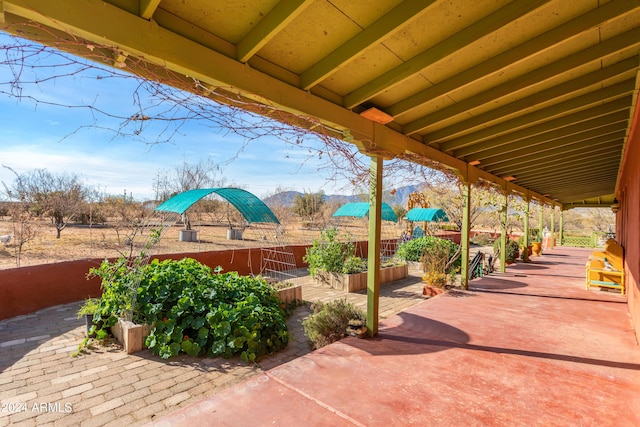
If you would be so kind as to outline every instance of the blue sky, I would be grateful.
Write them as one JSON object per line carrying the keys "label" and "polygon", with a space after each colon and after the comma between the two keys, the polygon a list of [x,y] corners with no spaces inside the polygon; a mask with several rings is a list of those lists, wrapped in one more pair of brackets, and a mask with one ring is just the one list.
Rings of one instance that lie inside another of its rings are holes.
{"label": "blue sky", "polygon": [[[271,194],[278,188],[313,192],[321,190],[328,194],[339,192],[344,193],[344,184],[330,181],[321,161],[309,157],[308,151],[286,144],[274,137],[264,137],[252,142],[238,154],[244,142],[241,137],[212,129],[197,122],[188,122],[171,138],[171,142],[151,145],[132,138],[117,137],[113,131],[121,122],[98,114],[86,108],[70,109],[59,105],[92,105],[127,116],[136,112],[131,99],[136,83],[134,79],[95,79],[95,71],[24,86],[22,100],[5,94],[10,89],[7,83],[13,78],[3,53],[0,59],[0,108],[0,164],[9,166],[20,174],[33,169],[44,168],[55,173],[71,172],[79,175],[88,183],[109,194],[121,194],[125,191],[138,199],[150,198],[153,194],[153,180],[159,170],[169,170],[185,161],[192,163],[208,157],[222,165],[227,184],[237,185],[261,197]],[[0,170],[0,181],[10,184],[15,176],[3,166]],[[0,46],[12,43],[12,39],[0,32]],[[24,82],[32,78],[27,69],[23,71]],[[49,59],[43,56],[38,62],[45,65]],[[38,70],[38,79],[44,78],[43,70]],[[28,99],[23,95],[31,96],[39,102]]]}

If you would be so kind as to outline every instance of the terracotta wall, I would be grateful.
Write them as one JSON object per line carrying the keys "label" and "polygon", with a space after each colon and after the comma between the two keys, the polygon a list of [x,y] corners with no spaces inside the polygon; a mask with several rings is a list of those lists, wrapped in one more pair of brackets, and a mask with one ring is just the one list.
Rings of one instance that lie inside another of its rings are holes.
{"label": "terracotta wall", "polygon": [[[89,280],[85,277],[91,267],[98,267],[103,259],[92,259],[1,270],[0,271],[0,320],[34,312],[51,306],[78,301],[91,297],[96,297],[101,294],[100,281],[96,279]],[[238,271],[241,275],[259,274],[261,265],[261,251],[259,248],[222,251],[200,252],[159,255],[157,259],[179,259],[191,257],[213,268],[220,266],[226,271]],[[292,246],[297,268],[307,267],[303,259],[306,252],[306,245]],[[358,252],[363,257],[367,256],[368,242],[357,242]],[[443,236],[459,243],[461,233],[447,232]]]}
{"label": "terracotta wall", "polygon": [[633,123],[625,150],[617,192],[617,197],[621,205],[617,215],[617,237],[625,251],[625,280],[630,314],[638,342],[640,342],[640,217],[640,111],[640,105],[637,106]]}
{"label": "terracotta wall", "polygon": [[[100,283],[98,279],[87,280],[86,276],[90,268],[99,266],[103,259],[92,259],[10,269],[0,270],[0,320],[34,312],[50,306],[78,301],[91,297],[96,297],[101,294]],[[159,255],[158,259],[179,259],[190,257],[212,267],[221,266],[224,271],[236,271],[244,275],[253,273],[257,274],[260,270],[260,249],[244,249],[237,250]],[[306,246],[293,246],[294,257],[299,268],[305,266],[302,260]]]}

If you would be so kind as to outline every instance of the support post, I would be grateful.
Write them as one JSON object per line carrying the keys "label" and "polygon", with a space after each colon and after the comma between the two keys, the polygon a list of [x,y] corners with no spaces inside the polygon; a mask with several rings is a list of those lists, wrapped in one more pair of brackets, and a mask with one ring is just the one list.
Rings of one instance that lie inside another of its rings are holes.
{"label": "support post", "polygon": [[368,243],[368,263],[367,286],[367,326],[369,336],[375,336],[378,332],[379,304],[380,288],[380,267],[381,225],[382,181],[383,158],[376,156],[371,157],[370,172],[370,192],[369,197],[370,201],[369,218]]}
{"label": "support post", "polygon": [[530,203],[530,197],[526,195],[525,200],[526,201],[523,222],[524,233],[523,240],[524,250],[529,250],[527,249],[530,243],[529,240],[529,225]]}
{"label": "support post", "polygon": [[562,246],[563,244],[564,235],[563,234],[563,222],[564,212],[561,208],[560,212],[559,225],[559,245]]}
{"label": "support post", "polygon": [[539,224],[539,232],[538,237],[539,235],[539,240],[542,244],[543,240],[544,218],[544,206],[542,202],[540,202]]}
{"label": "support post", "polygon": [[461,245],[462,245],[461,254],[461,285],[462,289],[468,289],[469,278],[470,274],[469,270],[469,266],[470,220],[471,190],[471,183],[462,181],[462,187],[461,185],[463,202],[462,216]]}
{"label": "support post", "polygon": [[501,223],[502,231],[501,229],[500,248],[500,271],[505,273],[506,267],[506,255],[507,233],[507,220],[508,198],[508,193],[505,188],[504,193],[504,199],[501,214]]}
{"label": "support post", "polygon": [[550,239],[549,246],[552,250],[553,249],[555,245],[555,203],[552,203],[551,208],[552,209],[551,214]]}

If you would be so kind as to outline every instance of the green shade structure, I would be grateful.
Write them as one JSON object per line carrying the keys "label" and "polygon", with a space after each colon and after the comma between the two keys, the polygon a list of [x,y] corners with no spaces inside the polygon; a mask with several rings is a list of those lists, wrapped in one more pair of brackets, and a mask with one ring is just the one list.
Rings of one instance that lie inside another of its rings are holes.
{"label": "green shade structure", "polygon": [[448,222],[449,220],[446,214],[442,209],[438,208],[413,208],[406,214],[406,219],[413,222],[425,221],[423,222]]}
{"label": "green shade structure", "polygon": [[[368,216],[370,205],[368,202],[359,202],[355,203],[347,203],[338,208],[333,215],[335,217],[352,217],[363,218]],[[396,214],[388,204],[382,202],[382,220],[394,222],[398,221]]]}
{"label": "green shade structure", "polygon": [[230,202],[243,216],[248,223],[271,223],[280,224],[276,216],[264,202],[251,193],[241,189],[235,188],[212,188],[208,189],[193,189],[179,194],[169,199],[157,207],[154,211],[161,211],[172,212],[182,214],[188,210],[191,206],[203,198],[213,193],[218,195]]}

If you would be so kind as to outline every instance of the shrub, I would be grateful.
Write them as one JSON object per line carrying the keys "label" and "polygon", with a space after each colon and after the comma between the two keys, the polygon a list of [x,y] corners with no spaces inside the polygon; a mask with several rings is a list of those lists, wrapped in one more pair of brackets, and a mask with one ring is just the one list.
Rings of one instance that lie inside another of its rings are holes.
{"label": "shrub", "polygon": [[365,322],[366,318],[365,313],[360,309],[349,303],[344,299],[331,301],[327,303],[317,302],[312,305],[314,313],[303,321],[304,334],[311,340],[314,349],[317,349],[339,340],[346,336],[346,330],[350,320],[355,319]]}
{"label": "shrub", "polygon": [[[145,343],[153,353],[166,359],[182,352],[192,356],[204,355],[229,357],[238,353],[245,362],[258,360],[263,356],[286,347],[289,336],[286,325],[284,312],[280,307],[280,301],[265,279],[240,276],[237,272],[217,273],[193,259],[186,258],[180,261],[168,260],[162,261],[154,260],[142,269],[133,314],[134,321],[154,325]],[[102,313],[111,319],[115,317],[109,308],[119,309],[121,297],[105,291],[101,303]],[[118,287],[112,285],[109,289],[114,290]]]}
{"label": "shrub", "polygon": [[486,233],[479,233],[470,239],[470,242],[476,245],[483,246],[488,246],[493,244],[495,240],[490,234]]}
{"label": "shrub", "polygon": [[[458,251],[459,247],[454,243],[444,239],[435,239],[430,244],[425,247],[421,260],[424,273],[423,280],[427,283],[431,285],[444,288],[449,282],[453,282],[459,265],[461,264]],[[457,257],[454,262],[451,261],[453,256]],[[450,252],[454,249],[454,253]]]}
{"label": "shrub", "polygon": [[[506,255],[505,260],[507,263],[511,263],[515,262],[518,258],[520,254],[519,246],[517,242],[511,239],[507,239],[506,246]],[[497,239],[494,243],[493,249],[495,258],[499,256],[500,244],[500,239]]]}
{"label": "shrub", "polygon": [[[428,251],[430,247],[436,246],[440,251],[440,248],[446,248],[448,255],[448,259],[455,255],[458,250],[459,245],[449,240],[430,236],[427,236],[419,238],[413,239],[403,243],[399,246],[396,255],[399,258],[406,261],[422,261],[424,254]],[[451,267],[457,268],[460,267],[461,263],[460,257],[458,257]]]}
{"label": "shrub", "polygon": [[[306,254],[303,259],[309,266],[310,275],[313,277],[317,276],[322,271],[348,274],[361,272],[366,269],[365,261],[355,255],[355,243],[351,242],[341,242],[337,228],[333,227],[321,232],[320,238],[313,241],[312,246],[306,249]],[[343,237],[348,239],[348,236]]]}

